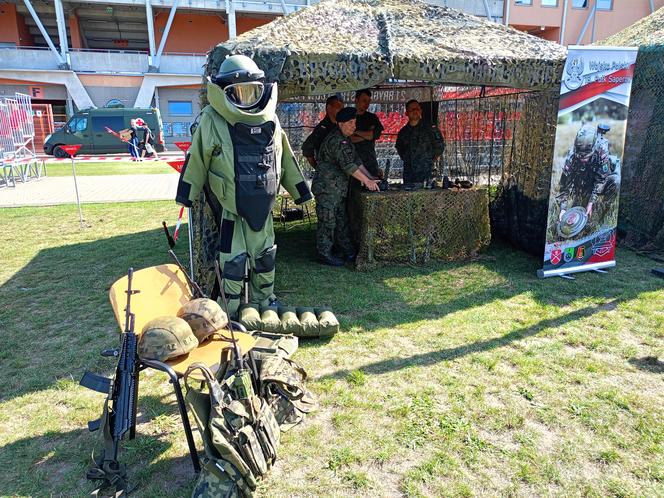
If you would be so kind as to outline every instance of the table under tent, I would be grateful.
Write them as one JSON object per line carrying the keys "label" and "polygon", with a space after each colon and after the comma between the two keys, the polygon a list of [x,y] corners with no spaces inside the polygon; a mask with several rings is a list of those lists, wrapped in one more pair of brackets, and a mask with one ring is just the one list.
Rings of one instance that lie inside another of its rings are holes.
{"label": "table under tent", "polygon": [[607,46],[638,46],[639,50],[634,73],[626,133],[622,171],[618,224],[619,232],[630,247],[649,252],[664,252],[664,168],[661,161],[664,156],[664,63],[664,7],[620,32],[596,44]]}
{"label": "table under tent", "polygon": [[[352,96],[356,89],[373,88],[374,99],[370,110],[378,115],[386,130],[377,147],[377,156],[382,170],[390,163],[390,179],[400,175],[401,163],[394,150],[395,135],[404,123],[404,104],[410,97],[422,101],[425,116],[438,124],[446,140],[446,150],[437,167],[437,174],[473,181],[475,188],[464,191],[431,191],[371,193],[362,194],[361,239],[357,266],[368,267],[377,261],[400,261],[422,263],[429,258],[450,259],[465,257],[489,244],[489,199],[491,195],[491,221],[500,233],[522,248],[542,252],[550,178],[540,178],[541,165],[552,161],[559,88],[566,50],[559,45],[453,9],[429,5],[417,0],[323,0],[318,4],[255,29],[216,47],[209,53],[204,76],[213,75],[228,54],[243,54],[253,58],[266,74],[266,80],[278,82],[280,101],[278,115],[295,151],[299,152],[303,141],[324,113],[324,99],[331,94],[344,93],[347,105],[353,105]],[[194,271],[202,282],[212,282],[209,269],[216,249],[212,234],[217,230],[204,202],[197,202],[193,209]]]}

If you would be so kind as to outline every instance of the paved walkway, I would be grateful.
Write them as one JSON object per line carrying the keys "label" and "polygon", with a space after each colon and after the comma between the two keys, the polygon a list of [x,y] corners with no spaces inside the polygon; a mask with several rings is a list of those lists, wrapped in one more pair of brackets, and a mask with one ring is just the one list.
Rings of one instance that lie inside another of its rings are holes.
{"label": "paved walkway", "polygon": [[[178,181],[178,173],[171,174],[115,175],[111,176],[77,176],[80,199],[82,203],[127,202],[132,201],[159,200],[174,200]],[[46,177],[36,180],[31,180],[26,183],[17,182],[16,187],[0,187],[0,207],[43,206],[76,203],[76,196],[73,177]]]}

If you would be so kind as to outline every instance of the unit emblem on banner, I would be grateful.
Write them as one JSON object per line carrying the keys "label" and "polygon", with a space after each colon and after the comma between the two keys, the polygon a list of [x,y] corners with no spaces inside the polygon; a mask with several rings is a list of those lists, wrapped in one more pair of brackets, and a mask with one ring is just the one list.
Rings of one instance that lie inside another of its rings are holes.
{"label": "unit emblem on banner", "polygon": [[578,56],[571,59],[568,63],[566,67],[566,71],[568,76],[564,81],[564,85],[570,90],[575,90],[581,87],[583,83],[583,74],[585,66],[584,61],[582,57]]}
{"label": "unit emblem on banner", "polygon": [[559,264],[562,258],[562,251],[559,249],[554,249],[551,253],[550,260],[553,265],[555,265]]}
{"label": "unit emblem on banner", "polygon": [[569,247],[564,250],[563,254],[563,258],[566,263],[567,263],[571,262],[574,258],[575,252],[575,248],[573,247]]}
{"label": "unit emblem on banner", "polygon": [[585,256],[585,246],[580,246],[577,248],[577,252],[576,259],[579,260],[583,260]]}
{"label": "unit emblem on banner", "polygon": [[606,231],[597,236],[594,241],[592,248],[593,254],[597,256],[602,257],[610,253],[613,247],[612,235],[611,231]]}

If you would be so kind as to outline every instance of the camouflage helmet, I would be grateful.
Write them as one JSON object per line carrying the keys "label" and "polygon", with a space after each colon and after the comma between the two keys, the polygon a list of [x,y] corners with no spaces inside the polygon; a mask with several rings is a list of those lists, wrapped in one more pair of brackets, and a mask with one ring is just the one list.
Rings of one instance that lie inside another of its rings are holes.
{"label": "camouflage helmet", "polygon": [[208,337],[226,326],[228,322],[227,316],[221,308],[218,303],[211,299],[203,298],[198,298],[190,301],[181,307],[177,314],[177,316],[183,319],[188,323],[199,342],[203,342]]}
{"label": "camouflage helmet", "polygon": [[597,128],[591,124],[585,124],[579,129],[574,142],[574,151],[576,157],[583,161],[587,161],[594,151],[595,145],[597,141]]}
{"label": "camouflage helmet", "polygon": [[188,353],[197,347],[199,343],[187,322],[180,318],[172,316],[162,316],[149,321],[144,327],[138,342],[138,354],[141,359],[152,359],[160,361],[165,361]]}

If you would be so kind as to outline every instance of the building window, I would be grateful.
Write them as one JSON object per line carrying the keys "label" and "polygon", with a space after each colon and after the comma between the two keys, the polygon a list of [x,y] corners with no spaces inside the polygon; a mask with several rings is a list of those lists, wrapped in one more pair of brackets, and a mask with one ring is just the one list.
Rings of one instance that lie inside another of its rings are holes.
{"label": "building window", "polygon": [[612,10],[612,6],[613,0],[596,0],[597,4],[597,10],[604,10],[608,11]]}
{"label": "building window", "polygon": [[169,115],[176,116],[190,116],[193,114],[193,110],[192,101],[168,101],[168,111]]}
{"label": "building window", "polygon": [[558,5],[558,0],[541,0],[541,5],[544,7],[557,7]]}
{"label": "building window", "polygon": [[581,9],[586,9],[588,6],[588,0],[572,0],[572,8]]}
{"label": "building window", "polygon": [[532,5],[532,0],[515,0],[515,4],[518,5]]}

